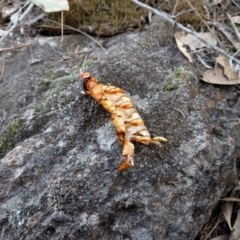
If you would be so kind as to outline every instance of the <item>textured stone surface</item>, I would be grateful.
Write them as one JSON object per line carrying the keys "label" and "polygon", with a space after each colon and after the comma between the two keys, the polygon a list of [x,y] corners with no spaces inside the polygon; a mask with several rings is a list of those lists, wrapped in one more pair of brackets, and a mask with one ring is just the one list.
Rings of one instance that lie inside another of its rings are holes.
{"label": "textured stone surface", "polygon": [[[234,154],[240,145],[239,94],[235,87],[224,87],[208,85],[199,81],[190,66],[175,46],[172,36],[173,27],[155,17],[148,31],[125,34],[106,41],[106,52],[93,45],[86,45],[92,49],[88,70],[102,82],[124,88],[130,96],[153,136],[159,135],[168,138],[169,142],[161,147],[152,145],[146,146],[136,143],[135,167],[121,174],[117,170],[121,160],[121,147],[118,143],[108,114],[92,99],[81,94],[82,88],[77,80],[78,71],[82,60],[77,58],[62,62],[60,56],[50,46],[51,41],[43,45],[36,43],[32,49],[46,60],[32,65],[27,61],[31,56],[27,48],[23,52],[11,53],[4,80],[1,86],[0,97],[5,100],[0,103],[1,110],[7,112],[6,118],[1,127],[2,134],[13,118],[20,118],[23,127],[16,133],[15,147],[5,155],[4,153],[0,162],[0,221],[1,239],[121,239],[129,240],[178,239],[194,239],[203,223],[209,216],[215,204],[233,185],[237,178],[235,169]],[[173,77],[175,72],[183,72],[184,76],[188,73],[187,81],[180,81],[179,86],[174,85],[174,91],[166,91],[165,87]],[[69,36],[68,41],[76,43],[83,47],[88,39]],[[59,43],[53,48],[68,54],[72,45],[66,43],[62,47]],[[13,67],[22,57],[22,61],[13,72]]]}

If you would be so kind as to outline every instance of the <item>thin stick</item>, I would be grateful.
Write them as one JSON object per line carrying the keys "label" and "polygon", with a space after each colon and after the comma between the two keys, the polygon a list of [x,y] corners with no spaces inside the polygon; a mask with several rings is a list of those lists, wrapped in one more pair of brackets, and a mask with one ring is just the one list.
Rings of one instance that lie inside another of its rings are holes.
{"label": "thin stick", "polygon": [[[16,21],[8,31],[2,36],[0,40],[0,45],[6,37],[15,29],[18,24],[19,23],[24,19],[27,14],[31,11],[34,5],[33,3],[30,3],[28,7],[21,17],[20,17],[18,21]],[[20,8],[19,12],[21,10]]]}
{"label": "thin stick", "polygon": [[175,25],[187,33],[188,33],[194,36],[200,40],[202,42],[216,51],[224,56],[230,60],[234,61],[236,63],[240,66],[240,60],[237,59],[233,57],[225,51],[218,47],[210,43],[201,37],[198,33],[193,31],[172,19],[171,16],[166,13],[153,8],[136,0],[130,0],[139,6],[151,11],[157,15],[163,18],[174,25]]}
{"label": "thin stick", "polygon": [[[218,41],[219,42],[219,40],[217,38],[216,34],[214,32],[203,19],[199,13],[197,13],[199,12],[195,10],[195,13],[207,28],[213,35]],[[185,0],[191,8],[195,8],[193,6],[189,1],[190,0]]]}
{"label": "thin stick", "polygon": [[216,229],[222,219],[222,218],[221,214],[216,220],[217,220],[214,225],[213,227],[204,239],[209,239],[209,238],[214,230]]}
{"label": "thin stick", "polygon": [[7,51],[20,48],[28,46],[34,43],[34,41],[32,41],[32,42],[24,44],[22,44],[20,45],[7,48],[0,48],[0,52]]}
{"label": "thin stick", "polygon": [[228,12],[227,14],[226,14],[233,27],[233,28],[238,39],[239,42],[240,40],[240,34],[235,24],[232,19],[232,18]]}
{"label": "thin stick", "polygon": [[[106,50],[101,44],[100,45],[98,41],[97,41],[92,37],[86,33],[80,30],[74,28],[67,25],[63,24],[63,26],[69,29],[73,30],[82,34],[86,36],[96,43],[96,44],[104,50]],[[59,25],[59,23],[55,21],[51,20],[48,19],[48,21]]]}
{"label": "thin stick", "polygon": [[64,15],[63,17],[63,11],[61,11],[61,42],[63,42],[63,21],[64,23],[63,19]]}
{"label": "thin stick", "polygon": [[176,0],[172,14],[173,15],[175,15],[178,4],[178,0]]}
{"label": "thin stick", "polygon": [[214,26],[220,30],[231,43],[238,51],[239,47],[236,41],[233,37],[233,36],[230,32],[228,27],[225,25],[219,22],[215,22],[217,21],[213,22],[208,22],[208,24]]}
{"label": "thin stick", "polygon": [[4,117],[0,118],[0,125],[5,121],[6,117],[6,112],[7,111],[3,110],[3,116]]}
{"label": "thin stick", "polygon": [[2,70],[0,76],[0,84],[3,80],[3,79],[5,68],[5,64],[2,56],[0,59],[1,59],[2,65]]}

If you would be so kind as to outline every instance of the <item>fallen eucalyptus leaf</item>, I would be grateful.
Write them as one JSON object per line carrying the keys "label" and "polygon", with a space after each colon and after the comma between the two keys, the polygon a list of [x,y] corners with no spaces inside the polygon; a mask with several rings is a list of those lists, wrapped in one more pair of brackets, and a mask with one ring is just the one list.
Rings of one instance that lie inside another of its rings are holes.
{"label": "fallen eucalyptus leaf", "polygon": [[216,84],[227,85],[231,85],[240,84],[240,79],[234,80],[228,80],[226,76],[224,76],[223,71],[222,69],[218,68],[214,69],[211,69],[204,72],[202,76],[202,80],[208,83]]}
{"label": "fallen eucalyptus leaf", "polygon": [[220,235],[209,240],[229,240],[229,236],[231,235],[228,234],[222,234],[224,235]]}

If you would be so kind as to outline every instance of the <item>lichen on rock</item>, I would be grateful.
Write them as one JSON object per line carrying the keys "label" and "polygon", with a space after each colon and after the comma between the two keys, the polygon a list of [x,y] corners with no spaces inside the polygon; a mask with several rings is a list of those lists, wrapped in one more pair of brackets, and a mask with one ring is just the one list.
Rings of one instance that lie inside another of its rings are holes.
{"label": "lichen on rock", "polygon": [[18,140],[17,137],[19,133],[23,127],[23,124],[19,118],[17,118],[12,121],[11,122],[3,132],[0,137],[0,157],[2,157],[9,151],[14,148],[15,145]]}
{"label": "lichen on rock", "polygon": [[193,83],[197,81],[195,75],[194,77],[194,73],[190,71],[183,68],[178,68],[172,72],[168,77],[167,75],[165,82],[164,81],[163,91],[171,91],[175,90],[180,86],[186,84],[191,84],[191,82]]}

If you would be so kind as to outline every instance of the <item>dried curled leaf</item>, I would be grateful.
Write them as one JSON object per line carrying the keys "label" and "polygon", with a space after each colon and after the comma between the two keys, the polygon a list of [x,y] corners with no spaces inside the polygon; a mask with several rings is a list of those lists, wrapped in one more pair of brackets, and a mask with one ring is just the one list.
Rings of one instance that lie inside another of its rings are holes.
{"label": "dried curled leaf", "polygon": [[135,141],[148,145],[150,143],[154,143],[160,146],[160,142],[167,142],[167,139],[162,137],[157,137],[151,138],[149,132],[146,127],[142,119],[133,105],[129,97],[125,93],[123,89],[112,86],[108,86],[98,83],[98,80],[93,77],[89,72],[82,72],[80,75],[81,82],[82,80],[84,90],[88,93],[108,111],[111,115],[113,123],[116,129],[118,139],[121,145],[123,145],[123,149],[122,153],[123,161],[119,167],[119,171],[123,171],[133,166],[134,164],[133,160],[134,150],[134,146],[132,142]]}
{"label": "dried curled leaf", "polygon": [[187,50],[183,43],[177,38],[176,34],[174,35],[175,39],[178,49],[182,52],[184,56],[188,58],[189,62],[193,63],[192,57],[191,55]]}
{"label": "dried curled leaf", "polygon": [[[188,59],[192,64],[192,61],[193,63],[191,54],[188,52],[186,46],[187,46],[194,52],[198,49],[200,49],[204,47],[206,47],[208,46],[199,40],[199,39],[194,36],[190,34],[185,34],[185,32],[181,31],[177,32],[174,35],[176,42],[177,45],[179,49]],[[218,44],[217,43],[215,36],[210,32],[206,32],[202,33],[200,33],[197,35],[205,40],[210,43],[214,45]]]}
{"label": "dried curled leaf", "polygon": [[[195,51],[197,49],[204,48],[202,47],[207,47],[205,43],[201,42],[199,39],[194,36],[190,34],[186,34],[182,31],[178,32],[177,32],[174,34],[175,38],[179,39],[184,45],[188,45],[189,46],[191,50]],[[215,36],[210,32],[205,32],[201,33],[198,33],[198,36],[202,38],[208,42],[214,45],[218,44],[217,43]]]}
{"label": "dried curled leaf", "polygon": [[224,74],[230,81],[233,80],[238,80],[238,75],[231,67],[228,59],[222,55],[219,55],[216,59],[219,64],[224,68]]}

